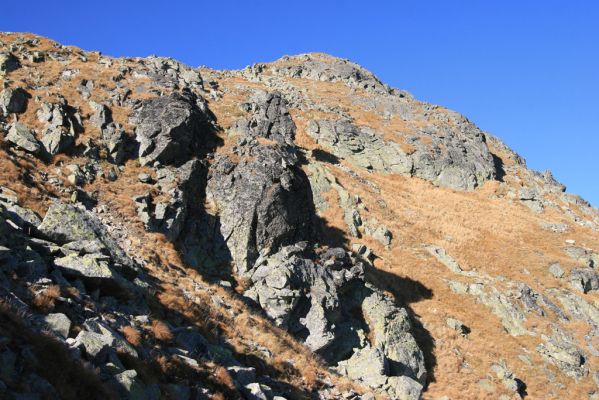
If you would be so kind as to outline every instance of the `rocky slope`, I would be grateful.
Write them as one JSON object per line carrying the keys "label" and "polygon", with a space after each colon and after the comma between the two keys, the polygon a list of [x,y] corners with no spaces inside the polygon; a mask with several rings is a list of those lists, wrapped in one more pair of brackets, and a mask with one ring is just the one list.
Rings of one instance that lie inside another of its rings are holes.
{"label": "rocky slope", "polygon": [[599,398],[599,212],[545,173],[529,170],[521,157],[456,112],[415,100],[408,92],[388,87],[358,64],[321,54],[298,55],[233,71],[192,68],[169,58],[111,58],[27,34],[0,34],[0,154],[0,392],[4,398],[170,398],[174,399],[393,398]]}

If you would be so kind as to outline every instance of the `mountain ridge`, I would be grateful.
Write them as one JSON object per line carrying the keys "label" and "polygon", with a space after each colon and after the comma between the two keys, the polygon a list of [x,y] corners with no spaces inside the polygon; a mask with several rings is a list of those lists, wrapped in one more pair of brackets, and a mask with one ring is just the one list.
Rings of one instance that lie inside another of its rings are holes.
{"label": "mountain ridge", "polygon": [[[0,245],[6,268],[0,276],[3,319],[17,321],[20,312],[32,317],[15,325],[25,336],[3,328],[2,356],[9,367],[0,374],[0,383],[10,396],[31,392],[65,399],[97,392],[118,398],[373,398],[498,398],[596,396],[597,372],[599,211],[570,193],[551,174],[529,170],[521,157],[458,113],[417,100],[405,91],[388,87],[370,72],[349,61],[320,53],[301,54],[236,70],[195,69],[165,57],[115,58],[64,46],[39,36],[3,33],[0,59],[2,152]],[[39,336],[57,343],[56,351],[68,365],[91,363],[83,385],[74,389],[40,367]],[[50,329],[50,340],[39,334]]]}

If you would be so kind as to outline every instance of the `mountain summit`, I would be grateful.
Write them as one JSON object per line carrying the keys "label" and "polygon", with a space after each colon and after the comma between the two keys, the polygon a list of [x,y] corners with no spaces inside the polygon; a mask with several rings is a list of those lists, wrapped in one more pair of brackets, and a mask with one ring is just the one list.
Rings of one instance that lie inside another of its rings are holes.
{"label": "mountain summit", "polygon": [[32,34],[0,33],[0,367],[1,398],[244,399],[360,399],[599,398],[599,212],[554,179],[550,172],[531,171],[520,156],[457,112],[419,101],[403,90],[391,88],[356,63],[319,53],[301,54],[232,71],[190,67],[168,57],[114,58],[68,46]]}

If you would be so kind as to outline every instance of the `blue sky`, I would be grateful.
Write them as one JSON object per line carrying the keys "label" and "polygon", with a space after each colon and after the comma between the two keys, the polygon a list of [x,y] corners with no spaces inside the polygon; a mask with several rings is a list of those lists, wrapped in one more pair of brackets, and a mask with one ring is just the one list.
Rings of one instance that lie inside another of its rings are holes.
{"label": "blue sky", "polygon": [[5,1],[0,12],[0,30],[34,32],[64,43],[117,56],[143,56],[154,54],[174,57],[191,65],[205,65],[216,68],[240,68],[258,61],[269,61],[286,54],[319,51],[350,59],[370,69],[389,85],[409,90],[419,99],[446,106],[464,114],[483,129],[497,135],[526,159],[530,167],[540,170],[548,169],[572,191],[599,205],[599,1],[520,0],[392,1],[228,1],[53,1],[41,1]]}

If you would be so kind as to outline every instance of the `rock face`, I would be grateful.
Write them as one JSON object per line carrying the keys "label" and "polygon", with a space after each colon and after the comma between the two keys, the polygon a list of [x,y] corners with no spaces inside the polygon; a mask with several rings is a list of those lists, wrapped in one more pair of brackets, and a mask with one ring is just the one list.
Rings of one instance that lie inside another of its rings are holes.
{"label": "rock face", "polygon": [[136,132],[136,137],[139,144],[139,157],[142,164],[149,164],[157,161],[166,165],[180,165],[192,158],[200,155],[203,138],[203,127],[207,118],[200,108],[201,99],[190,93],[183,93],[155,98],[144,102],[134,119],[137,123]]}
{"label": "rock face", "polygon": [[[103,260],[102,254],[109,255],[112,259],[116,268],[126,274],[136,270],[135,264],[123,251],[117,244],[100,221],[90,213],[85,210],[75,206],[62,203],[55,203],[48,210],[42,222],[38,227],[40,233],[53,242],[66,246],[66,249],[78,254],[89,254],[93,256],[87,259],[93,274],[110,274],[98,260]],[[77,264],[78,260],[64,259],[64,264]],[[85,270],[81,267],[76,267],[85,276]],[[99,255],[94,258],[94,254]]]}
{"label": "rock face", "polygon": [[[313,230],[313,206],[308,179],[298,165],[299,161],[296,148],[283,143],[293,139],[294,123],[289,119],[281,99],[275,95],[262,97],[265,102],[249,107],[257,112],[248,118],[262,122],[253,128],[253,123],[243,122],[237,126],[251,126],[238,140],[234,152],[241,160],[235,163],[229,155],[217,156],[211,164],[206,191],[207,201],[218,215],[218,221],[208,222],[209,226],[200,226],[200,237],[212,247],[212,253],[229,255],[239,273],[244,274],[255,262],[261,251],[276,252],[280,246],[311,238]],[[280,140],[270,144],[262,144],[252,135],[265,135]]]}
{"label": "rock face", "polygon": [[197,201],[201,198],[199,185],[204,181],[203,176],[206,167],[197,160],[190,160],[179,168],[167,167],[158,170],[158,184],[162,191],[170,194],[169,202],[154,203],[152,196],[149,194],[136,196],[134,199],[137,205],[138,215],[148,231],[162,232],[169,241],[175,241],[183,230],[187,217]]}
{"label": "rock face", "polygon": [[421,133],[428,138],[428,142],[415,137],[407,142],[413,149],[408,153],[398,144],[384,140],[373,129],[357,127],[348,120],[335,121],[327,120],[311,121],[307,129],[308,134],[339,158],[346,159],[354,165],[377,172],[401,174],[415,176],[428,180],[439,186],[463,190],[470,190],[495,177],[495,167],[493,159],[485,142],[485,136],[464,118],[457,115],[449,114],[454,124],[454,129],[437,132],[438,128],[431,126]]}
{"label": "rock face", "polygon": [[261,137],[273,140],[283,144],[292,144],[295,136],[296,127],[288,111],[286,103],[279,92],[257,92],[249,101],[241,105],[243,110],[250,113],[249,117],[237,121],[233,129],[239,131],[243,136],[254,137]]}
{"label": "rock face", "polygon": [[[364,280],[364,264],[340,248],[320,249],[320,254],[316,254],[307,244],[300,242],[293,246],[284,247],[276,254],[258,259],[251,274],[251,287],[245,294],[259,304],[278,326],[285,328],[301,339],[312,350],[334,365],[338,363],[338,370],[353,379],[359,380],[372,388],[382,390],[392,395],[401,391],[393,379],[400,376],[408,381],[400,387],[408,387],[408,383],[418,389],[413,395],[405,398],[418,398],[426,378],[423,354],[411,333],[411,324],[405,310],[396,306],[393,301]],[[370,332],[371,341],[366,338],[366,332]]]}

